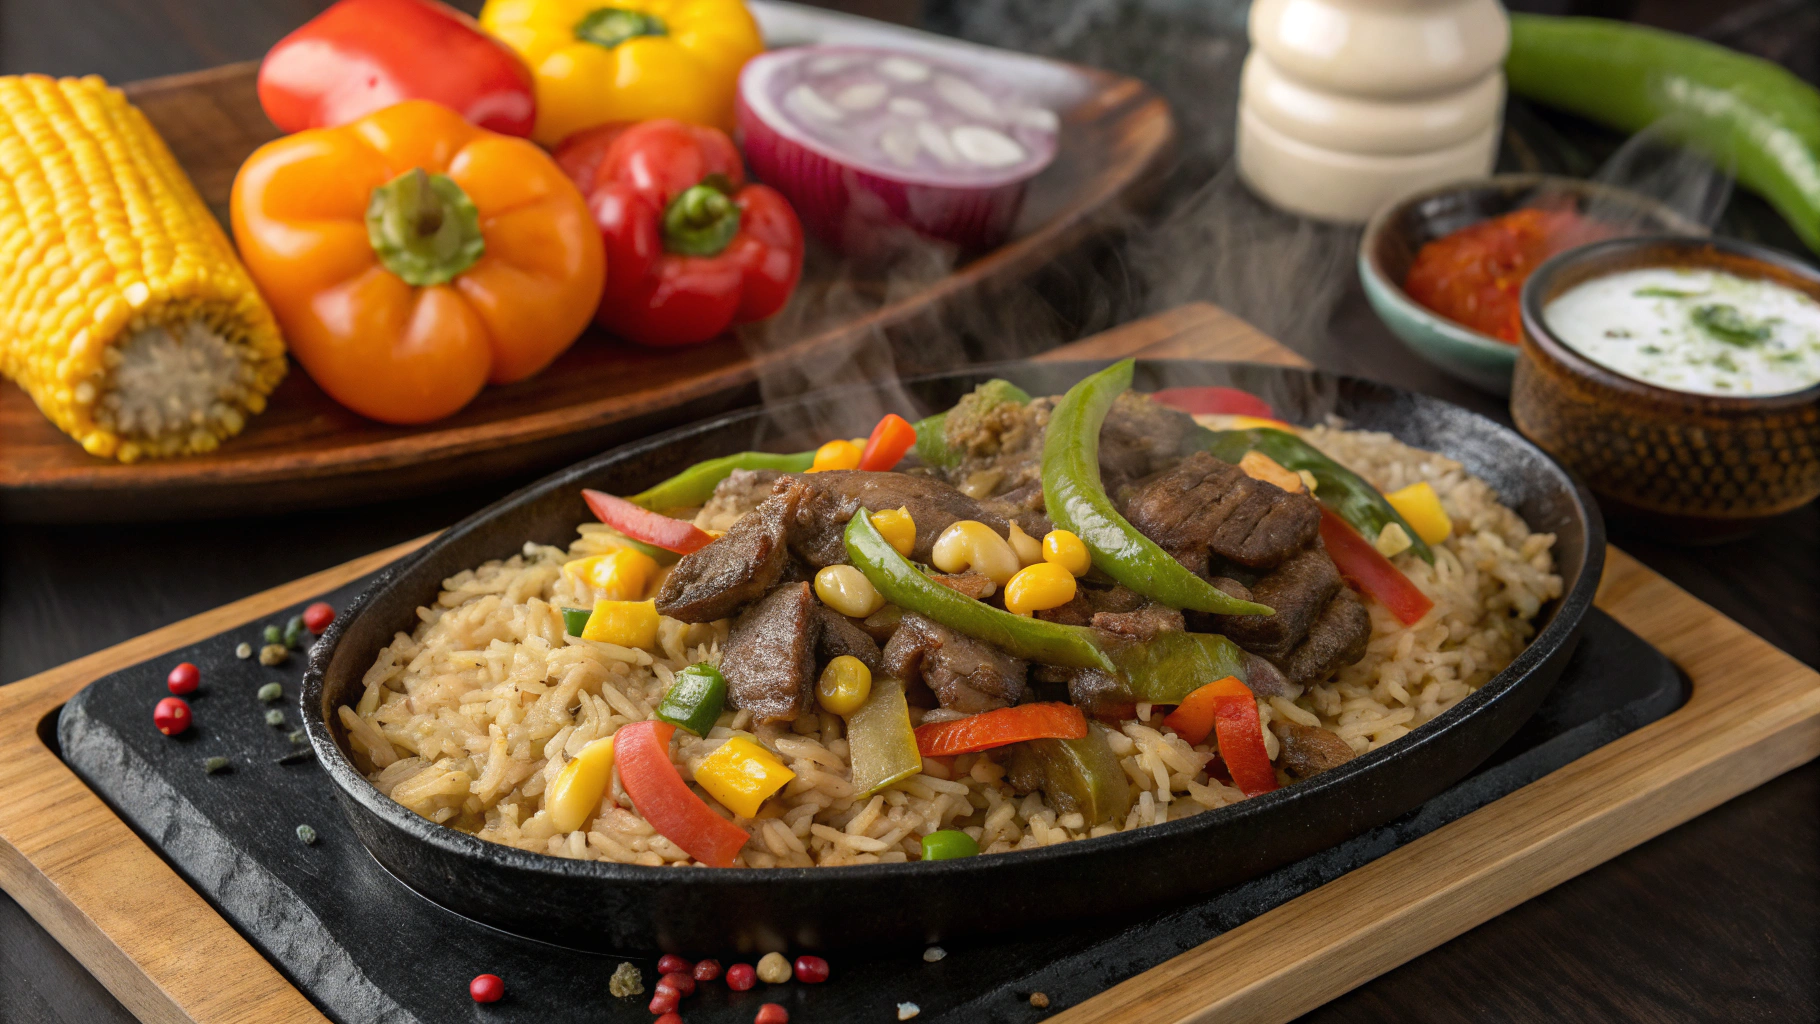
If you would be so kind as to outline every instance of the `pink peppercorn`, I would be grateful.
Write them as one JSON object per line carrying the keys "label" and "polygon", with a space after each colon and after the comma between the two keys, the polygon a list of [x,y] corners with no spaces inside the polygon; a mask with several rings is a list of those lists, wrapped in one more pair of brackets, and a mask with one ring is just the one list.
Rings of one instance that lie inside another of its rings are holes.
{"label": "pink peppercorn", "polygon": [[660,976],[675,973],[690,973],[693,965],[685,959],[675,954],[664,954],[657,963],[657,972]]}
{"label": "pink peppercorn", "polygon": [[684,1024],[683,1019],[680,1015],[674,1012],[669,1012],[657,1018],[653,1024]]}
{"label": "pink peppercorn", "polygon": [[306,607],[301,616],[305,627],[315,634],[321,634],[334,620],[336,613],[332,606],[325,602],[317,602]]}
{"label": "pink peppercorn", "polygon": [[471,998],[477,1003],[491,1003],[499,1001],[503,997],[505,989],[502,979],[496,975],[484,972],[471,980],[469,988]]}
{"label": "pink peppercorn", "polygon": [[726,983],[730,990],[741,992],[752,989],[757,981],[756,969],[751,965],[744,963],[737,963],[727,968],[725,973]]}
{"label": "pink peppercorn", "polygon": [[831,971],[826,960],[818,956],[804,955],[797,958],[794,963],[794,973],[797,980],[804,983],[814,984],[826,981]]}
{"label": "pink peppercorn", "polygon": [[695,980],[699,982],[705,982],[712,981],[721,976],[722,968],[718,960],[712,959],[705,959],[696,963],[692,973]]}
{"label": "pink peppercorn", "polygon": [[781,1004],[767,1003],[761,1006],[754,1020],[754,1024],[788,1024],[790,1014]]}
{"label": "pink peppercorn", "polygon": [[190,706],[179,697],[168,697],[159,701],[153,711],[154,724],[159,731],[168,736],[175,736],[188,729],[192,719]]}
{"label": "pink peppercorn", "polygon": [[648,1005],[648,1011],[655,1015],[661,1015],[675,1011],[679,1002],[679,995],[675,989],[660,984],[656,987],[653,996]]}
{"label": "pink peppercorn", "polygon": [[686,997],[692,995],[696,987],[696,983],[692,975],[679,971],[664,974],[658,983],[660,985],[667,985],[675,989],[681,997]]}
{"label": "pink peppercorn", "polygon": [[174,667],[167,676],[167,687],[171,693],[181,695],[193,692],[199,687],[200,673],[198,668],[194,663],[184,662]]}

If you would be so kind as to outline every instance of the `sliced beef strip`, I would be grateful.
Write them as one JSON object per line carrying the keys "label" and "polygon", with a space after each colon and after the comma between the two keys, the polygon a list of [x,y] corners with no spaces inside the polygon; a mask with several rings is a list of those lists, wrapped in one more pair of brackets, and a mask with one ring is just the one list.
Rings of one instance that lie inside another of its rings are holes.
{"label": "sliced beef strip", "polygon": [[1100,436],[1100,465],[1102,484],[1108,493],[1116,496],[1126,486],[1174,463],[1182,454],[1187,440],[1197,427],[1193,418],[1187,413],[1155,403],[1140,393],[1128,391],[1119,395],[1108,412]]}
{"label": "sliced beef strip", "polygon": [[810,490],[795,509],[790,537],[791,548],[796,554],[818,567],[847,561],[842,532],[854,513],[863,506],[874,512],[906,507],[916,524],[916,539],[910,558],[928,563],[936,540],[947,527],[960,520],[977,520],[1004,536],[1009,530],[1009,521],[943,481],[928,475],[853,470],[825,472],[779,479],[778,488],[798,484]]}
{"label": "sliced beef strip", "polygon": [[1247,651],[1243,658],[1246,675],[1246,684],[1257,696],[1266,698],[1278,695],[1292,701],[1302,693],[1302,687],[1292,683],[1276,665],[1261,656]]}
{"label": "sliced beef strip", "polygon": [[1320,517],[1318,504],[1306,494],[1286,492],[1274,485],[1251,478],[1237,468],[1204,452],[1195,452],[1173,468],[1137,484],[1125,504],[1125,516],[1138,529],[1197,573],[1207,571],[1209,553],[1253,569],[1274,567],[1310,543],[1317,535]]}
{"label": "sliced beef strip", "polygon": [[1275,659],[1288,656],[1303,640],[1313,623],[1343,584],[1338,572],[1322,545],[1316,543],[1300,551],[1251,587],[1252,599],[1275,610],[1273,616],[1196,616],[1195,626],[1207,625],[1207,631],[1222,633],[1247,650]]}
{"label": "sliced beef strip", "polygon": [[756,470],[736,469],[719,483],[697,519],[697,524],[706,528],[726,531],[740,517],[752,511],[772,494],[775,482],[782,475],[781,471],[764,469]]}
{"label": "sliced beef strip", "polygon": [[1160,633],[1185,630],[1184,616],[1181,612],[1161,604],[1149,603],[1133,611],[1125,612],[1096,612],[1091,619],[1091,626],[1142,642],[1150,640]]}
{"label": "sliced beef strip", "polygon": [[1114,676],[1097,669],[1086,668],[1072,671],[1067,681],[1069,700],[1087,716],[1106,721],[1116,721],[1131,718],[1135,713],[1135,707],[1124,687]]}
{"label": "sliced beef strip", "polygon": [[1309,629],[1306,638],[1285,658],[1276,659],[1278,665],[1292,682],[1300,684],[1325,678],[1341,666],[1355,663],[1363,657],[1371,635],[1371,623],[1368,611],[1350,589],[1342,586],[1326,604]]}
{"label": "sliced beef strip", "polygon": [[807,582],[781,585],[738,617],[728,638],[720,667],[735,707],[749,710],[758,722],[792,721],[813,708],[816,660],[815,656],[823,627],[822,610]]}
{"label": "sliced beef strip", "polygon": [[917,614],[906,613],[899,628],[885,646],[882,659],[886,674],[907,680],[919,679],[933,691],[942,707],[968,713],[991,710],[1017,703],[1027,697],[1027,663],[974,639]]}
{"label": "sliced beef strip", "polygon": [[818,614],[821,624],[817,648],[818,663],[825,664],[836,657],[849,656],[857,658],[875,673],[882,670],[881,652],[878,643],[854,621],[818,602]]}
{"label": "sliced beef strip", "polygon": [[1059,607],[1034,613],[1037,618],[1068,625],[1085,626],[1093,625],[1094,616],[1103,613],[1117,614],[1135,612],[1146,605],[1147,599],[1122,585],[1115,585],[1109,588],[1078,586],[1075,597],[1068,603]]}
{"label": "sliced beef strip", "polygon": [[990,595],[996,587],[991,578],[976,572],[968,571],[956,574],[932,573],[929,578],[973,599],[978,600]]}
{"label": "sliced beef strip", "polygon": [[740,519],[721,538],[681,558],[667,576],[656,598],[656,609],[665,616],[691,623],[711,622],[729,616],[763,596],[783,575],[789,556],[787,545],[789,526],[804,492],[799,489],[787,489],[764,500],[749,514]]}
{"label": "sliced beef strip", "polygon": [[1292,778],[1304,779],[1338,766],[1353,758],[1355,753],[1349,744],[1335,733],[1321,727],[1291,724],[1280,737],[1282,748],[1279,764]]}

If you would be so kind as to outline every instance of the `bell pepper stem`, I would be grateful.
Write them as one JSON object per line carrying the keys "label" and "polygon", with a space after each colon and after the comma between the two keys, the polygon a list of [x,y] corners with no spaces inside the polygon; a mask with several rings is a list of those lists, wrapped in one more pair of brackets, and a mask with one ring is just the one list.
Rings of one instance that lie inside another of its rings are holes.
{"label": "bell pepper stem", "polygon": [[428,173],[418,166],[373,189],[365,217],[369,241],[384,268],[413,286],[443,285],[472,267],[486,251],[477,209],[460,185],[446,175]]}
{"label": "bell pepper stem", "polygon": [[710,179],[685,190],[670,203],[664,212],[661,230],[666,251],[698,257],[715,257],[726,249],[738,232],[741,220],[741,211],[729,195],[724,182]]}
{"label": "bell pepper stem", "polygon": [[604,6],[591,10],[574,24],[573,33],[576,39],[610,49],[632,39],[643,36],[662,36],[668,34],[668,27],[662,19],[654,15],[634,10]]}

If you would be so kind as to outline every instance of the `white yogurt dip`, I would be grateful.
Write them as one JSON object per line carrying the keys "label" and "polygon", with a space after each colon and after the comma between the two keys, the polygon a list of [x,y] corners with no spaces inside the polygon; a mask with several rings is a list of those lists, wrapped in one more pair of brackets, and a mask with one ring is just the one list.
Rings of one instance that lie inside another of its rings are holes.
{"label": "white yogurt dip", "polygon": [[1580,283],[1546,305],[1543,318],[1561,341],[1602,366],[1636,380],[1675,391],[1721,396],[1769,396],[1795,392],[1820,384],[1820,303],[1797,291],[1769,282],[1717,271],[1688,268],[1650,268],[1622,272]]}

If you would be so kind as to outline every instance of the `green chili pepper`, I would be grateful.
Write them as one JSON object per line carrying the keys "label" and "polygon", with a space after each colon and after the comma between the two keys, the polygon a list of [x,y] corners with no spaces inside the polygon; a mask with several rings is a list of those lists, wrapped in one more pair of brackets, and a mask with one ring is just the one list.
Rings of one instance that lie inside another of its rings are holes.
{"label": "green chili pepper", "polygon": [[888,602],[920,614],[1017,657],[1053,665],[1117,671],[1114,664],[1096,643],[1092,630],[1012,614],[983,603],[930,579],[889,545],[872,524],[869,511],[862,509],[849,520],[844,536],[849,558]]}
{"label": "green chili pepper", "polygon": [[886,677],[874,678],[867,700],[847,718],[846,725],[853,785],[862,797],[920,772],[922,761],[916,742],[901,681]]}
{"label": "green chili pepper", "polygon": [[706,736],[721,715],[728,684],[714,665],[702,662],[690,666],[677,674],[673,684],[655,711],[655,717],[672,724],[698,737]]}
{"label": "green chili pepper", "polygon": [[1809,248],[1820,253],[1820,92],[1777,64],[1685,35],[1604,19],[1511,14],[1511,44],[1505,68],[1511,92],[1634,133],[1657,124],[1678,141],[1700,151],[1735,174],[1738,181],[1764,196],[1786,219]]}
{"label": "green chili pepper", "polygon": [[1040,771],[1043,779],[1042,788],[1052,804],[1063,813],[1081,813],[1087,827],[1122,819],[1131,803],[1130,785],[1124,772],[1106,740],[1104,726],[1090,722],[1087,736],[1080,739],[1040,739],[1024,742],[1011,755],[1013,771],[1033,765]]}
{"label": "green chili pepper", "polygon": [[1223,635],[1173,631],[1165,631],[1143,643],[1135,643],[1112,650],[1111,656],[1118,669],[1118,679],[1134,703],[1177,705],[1190,693],[1209,682],[1231,676],[1246,680],[1243,649]]}
{"label": "green chili pepper", "polygon": [[1411,541],[1411,551],[1430,564],[1435,560],[1432,551],[1416,531],[1377,490],[1362,478],[1292,433],[1273,428],[1261,428],[1221,431],[1204,431],[1200,438],[1205,450],[1220,460],[1236,465],[1247,451],[1257,450],[1291,471],[1308,470],[1316,480],[1315,497],[1330,508],[1369,541],[1375,541],[1387,524],[1399,524]]}
{"label": "green chili pepper", "polygon": [[961,453],[945,444],[945,426],[949,414],[945,411],[921,419],[914,424],[917,439],[912,451],[925,464],[940,468],[952,468],[960,462]]}
{"label": "green chili pepper", "polygon": [[922,852],[921,859],[927,861],[954,859],[976,856],[981,852],[977,842],[963,831],[948,829],[931,832],[921,839]]}
{"label": "green chili pepper", "polygon": [[783,454],[748,451],[709,460],[693,465],[680,473],[628,499],[645,508],[658,511],[704,505],[711,496],[715,487],[735,470],[773,469],[785,472],[805,472],[813,465],[814,452]]}
{"label": "green chili pepper", "polygon": [[581,637],[591,614],[591,609],[577,609],[565,607],[561,609],[565,633],[570,636]]}
{"label": "green chili pepper", "polygon": [[1191,571],[1139,531],[1117,512],[1101,483],[1099,469],[1099,435],[1106,416],[1117,396],[1130,386],[1134,361],[1127,358],[1077,384],[1064,397],[1051,414],[1044,445],[1041,474],[1047,512],[1057,527],[1076,533],[1092,554],[1093,565],[1133,591],[1173,608],[1222,614],[1271,615],[1275,612],[1266,606],[1228,596]]}

